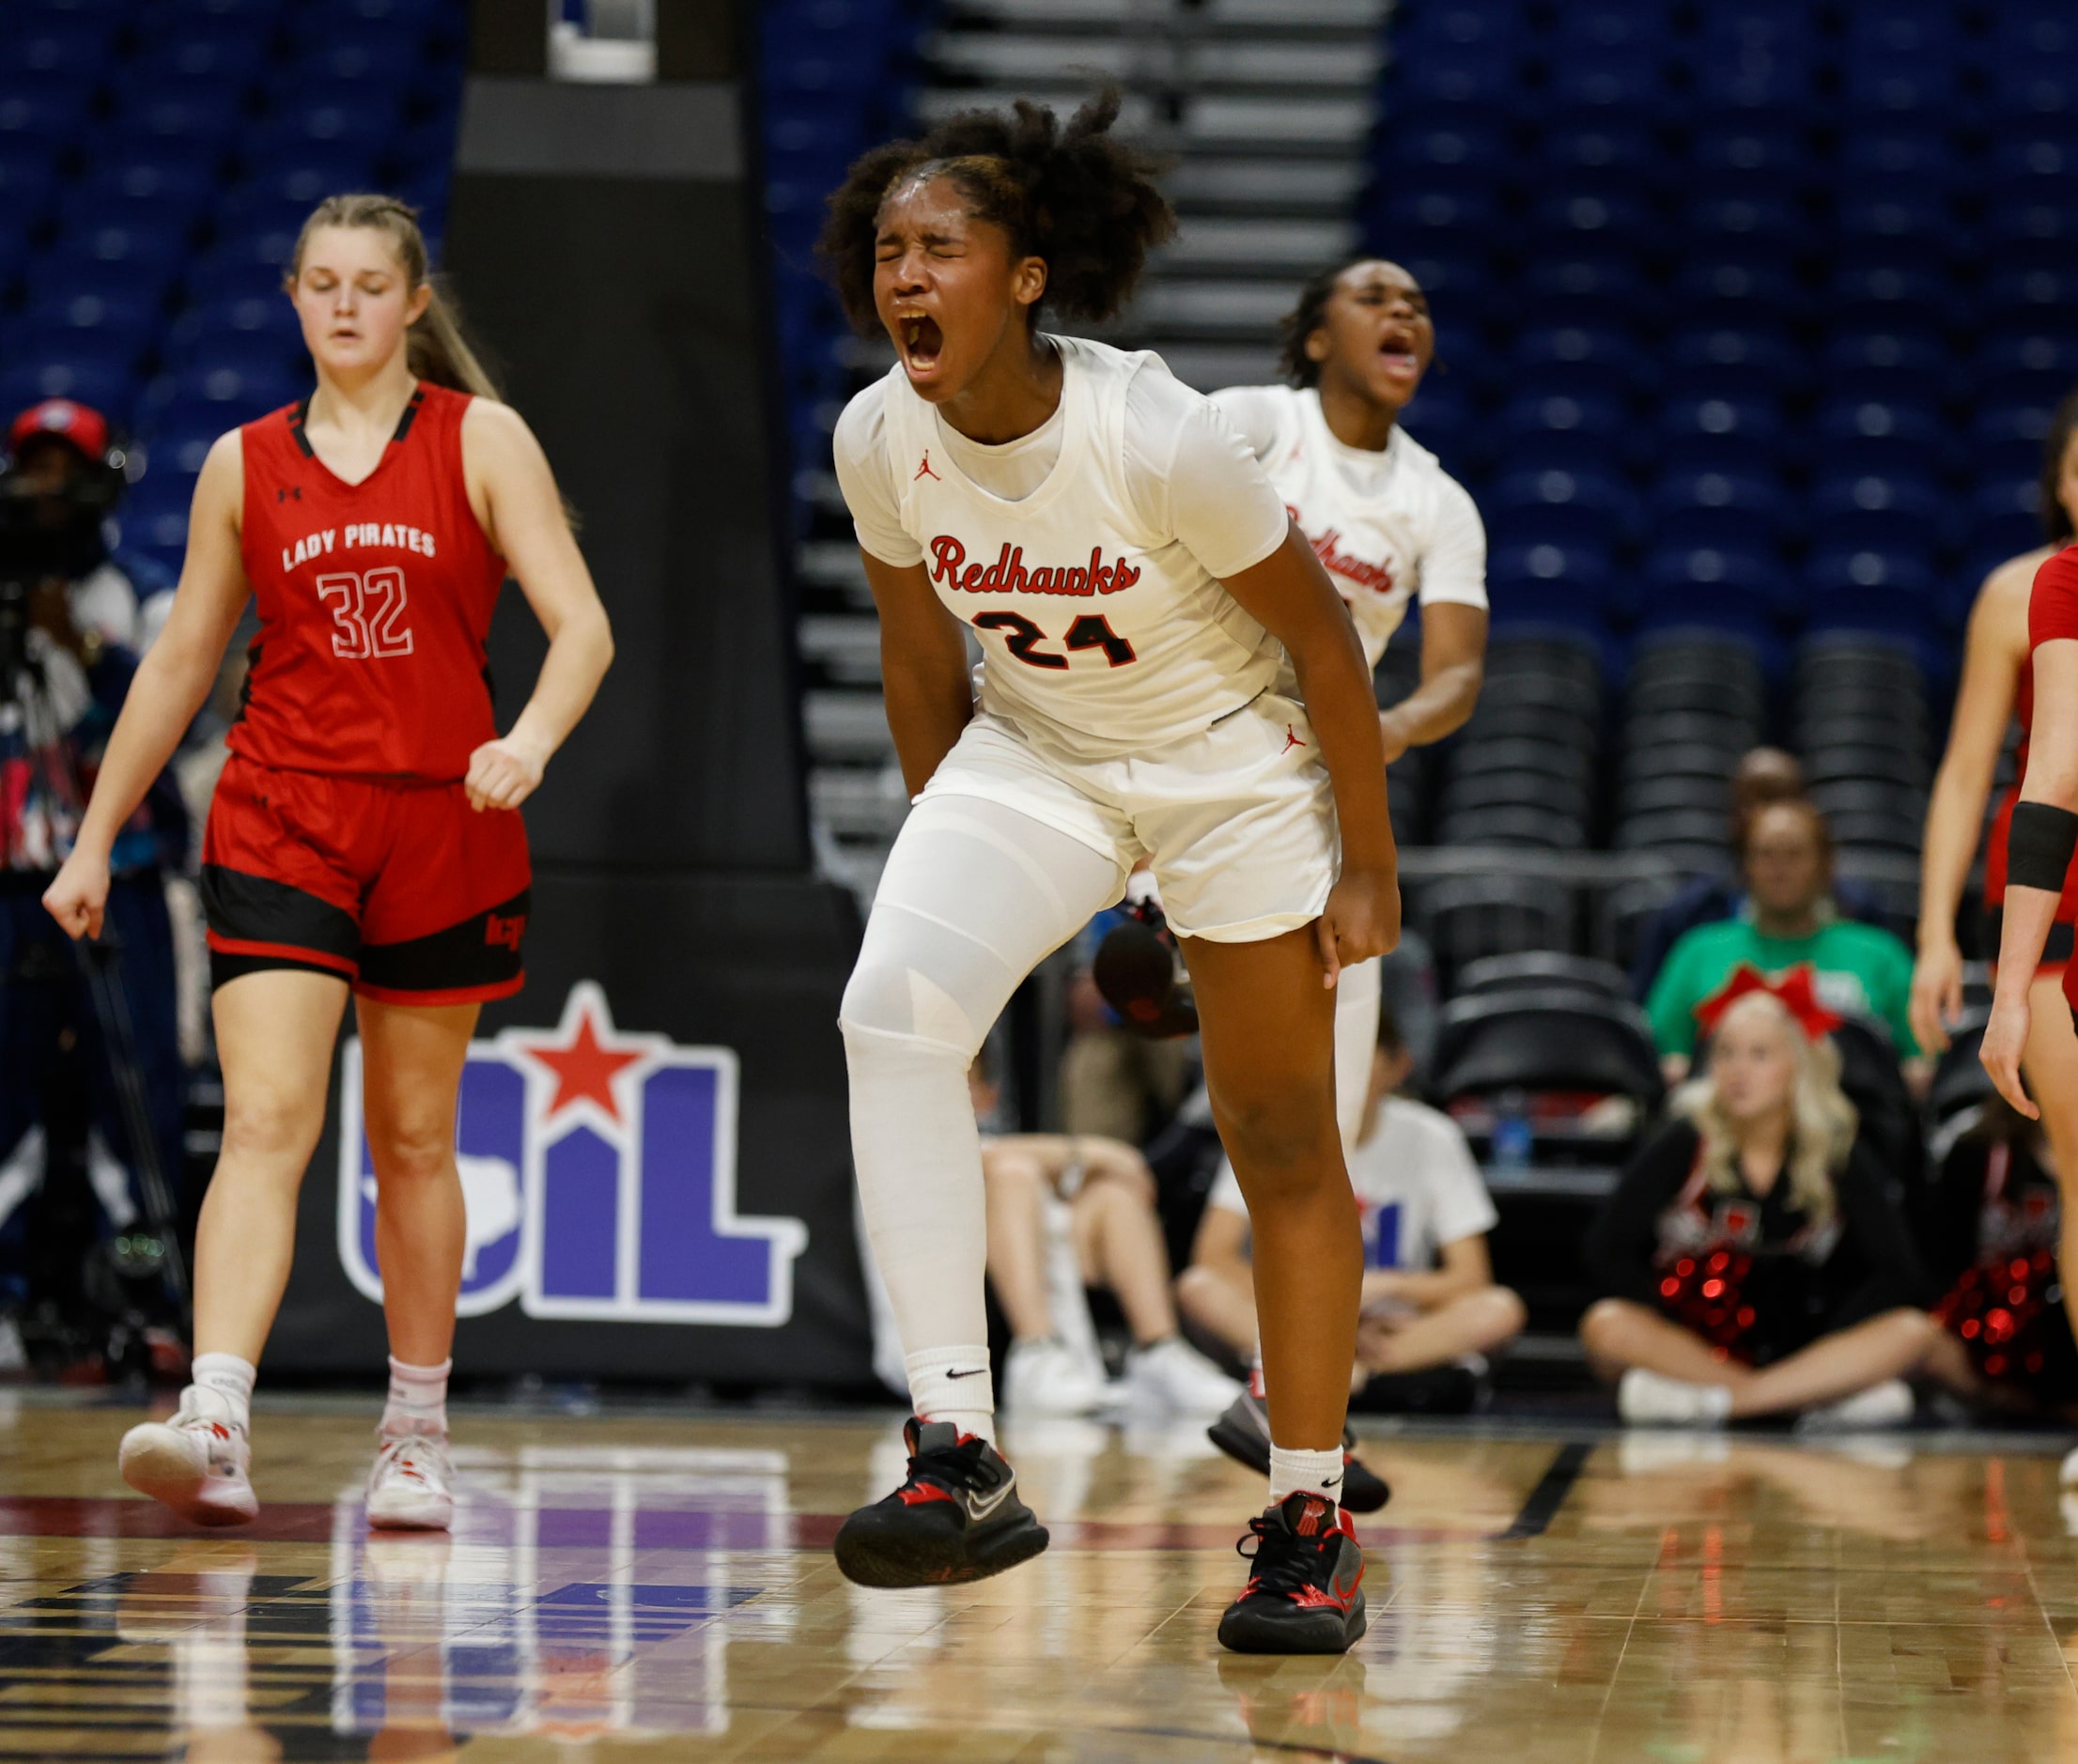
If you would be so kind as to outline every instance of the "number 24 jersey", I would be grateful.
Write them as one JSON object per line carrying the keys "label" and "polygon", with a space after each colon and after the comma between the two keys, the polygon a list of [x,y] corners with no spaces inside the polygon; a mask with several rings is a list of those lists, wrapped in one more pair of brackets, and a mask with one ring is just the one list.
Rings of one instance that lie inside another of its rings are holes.
{"label": "number 24 jersey", "polygon": [[[1283,650],[1172,531],[1149,521],[1127,483],[1125,428],[1128,392],[1137,374],[1167,375],[1160,360],[1082,339],[1053,337],[1064,367],[1060,455],[1039,487],[1018,501],[1004,500],[976,484],[954,462],[934,410],[909,388],[898,364],[884,383],[885,443],[901,529],[913,539],[937,596],[982,640],[981,706],[1072,760],[1093,760],[1152,750],[1192,736],[1272,687],[1283,659]],[[1274,518],[1279,509],[1274,494],[1234,441],[1235,461]],[[1179,410],[1202,400],[1177,387]]]}
{"label": "number 24 jersey", "polygon": [[345,484],[316,456],[303,432],[308,400],[241,426],[244,484],[241,554],[260,618],[243,704],[227,739],[235,751],[264,766],[333,775],[440,782],[463,779],[473,749],[495,736],[485,642],[505,569],[470,507],[462,462],[461,425],[471,395],[421,383],[373,473],[357,485]]}

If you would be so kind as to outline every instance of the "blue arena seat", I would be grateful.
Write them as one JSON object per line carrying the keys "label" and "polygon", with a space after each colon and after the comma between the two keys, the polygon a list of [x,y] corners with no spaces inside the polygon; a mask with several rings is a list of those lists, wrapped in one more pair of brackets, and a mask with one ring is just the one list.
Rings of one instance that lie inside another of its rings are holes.
{"label": "blue arena seat", "polygon": [[1931,553],[1949,540],[1952,522],[1952,499],[1934,484],[1924,479],[1867,473],[1823,478],[1813,490],[1810,541],[1815,549],[1854,552],[1865,549],[1903,548]]}
{"label": "blue arena seat", "polygon": [[1969,425],[1967,453],[1982,477],[2006,479],[2031,476],[2039,472],[2044,442],[2050,431],[2055,412],[2055,405],[2046,403],[1994,406],[1979,411]]}
{"label": "blue arena seat", "polygon": [[1956,379],[1957,366],[1953,348],[1936,331],[1858,331],[1834,335],[1821,357],[1821,378],[1827,396],[1838,399],[1941,398]]}
{"label": "blue arena seat", "polygon": [[1948,429],[1937,410],[1929,405],[1893,400],[1862,399],[1821,406],[1814,423],[1821,456],[1833,470],[1845,473],[1928,477],[1938,475],[1944,465]]}
{"label": "blue arena seat", "polygon": [[1547,540],[1562,546],[1589,546],[1610,549],[1636,538],[1638,517],[1636,499],[1625,482],[1613,472],[1549,467],[1540,471],[1513,472],[1497,479],[1487,500],[1489,534],[1495,545],[1532,545]]}
{"label": "blue arena seat", "polygon": [[1592,245],[1604,240],[1634,240],[1649,222],[1648,209],[1636,196],[1613,188],[1561,190],[1540,196],[1530,209],[1533,225],[1554,248],[1562,251],[1580,244]]}
{"label": "blue arena seat", "polygon": [[2014,555],[2042,542],[2043,534],[2039,480],[2033,474],[1982,482],[1970,498],[1967,511],[1968,528],[1967,552],[1971,555]]}
{"label": "blue arena seat", "polygon": [[1831,275],[1822,304],[1828,320],[1840,329],[1887,330],[1911,327],[1924,322],[1926,314],[1938,306],[1946,291],[1946,284],[1923,261],[1863,258],[1837,264]]}
{"label": "blue arena seat", "polygon": [[1972,392],[1987,405],[2054,402],[2078,381],[2078,338],[2052,333],[1991,338],[1972,363]]}
{"label": "blue arena seat", "polygon": [[1666,473],[1654,484],[1649,506],[1653,533],[1665,542],[1686,551],[1752,545],[1756,540],[1779,541],[1791,525],[1791,503],[1778,480],[1768,476],[1709,471],[1683,471]]}
{"label": "blue arena seat", "polygon": [[1793,592],[1774,550],[1757,536],[1743,547],[1683,547],[1656,550],[1647,560],[1629,608],[1634,620],[1675,605],[1693,610],[1702,597],[1746,614],[1780,620],[1794,603]]}
{"label": "blue arena seat", "polygon": [[1665,394],[1670,401],[1778,397],[1804,367],[1804,356],[1781,331],[1718,327],[1683,331],[1670,339],[1665,350],[1669,365],[1665,380]]}
{"label": "blue arena seat", "polygon": [[1709,398],[1670,403],[1662,409],[1655,455],[1658,464],[1668,470],[1716,471],[1751,474],[1765,473],[1774,459],[1781,433],[1780,413],[1771,403],[1757,399]]}
{"label": "blue arena seat", "polygon": [[1684,263],[1672,285],[1675,302],[1690,324],[1741,328],[1781,323],[1801,314],[1807,302],[1792,264],[1753,249],[1737,255],[1700,255]]}
{"label": "blue arena seat", "polygon": [[1803,574],[1807,595],[1813,596],[1856,591],[1910,600],[1920,610],[1919,617],[1933,598],[1939,578],[1927,553],[1908,549],[1869,547],[1858,549],[1825,549],[1815,552]]}
{"label": "blue arena seat", "polygon": [[1646,358],[1621,332],[1605,327],[1562,325],[1533,328],[1520,334],[1509,361],[1507,383],[1526,395],[1621,396],[1637,386],[1647,366]]}

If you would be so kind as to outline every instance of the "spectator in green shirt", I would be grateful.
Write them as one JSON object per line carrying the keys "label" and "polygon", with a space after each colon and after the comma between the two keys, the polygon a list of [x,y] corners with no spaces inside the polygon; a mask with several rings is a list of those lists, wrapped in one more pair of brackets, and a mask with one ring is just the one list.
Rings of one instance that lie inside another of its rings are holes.
{"label": "spectator in green shirt", "polygon": [[1714,997],[1742,964],[1751,964],[1771,979],[1808,963],[1820,1002],[1840,1015],[1871,1018],[1885,1024],[1901,1060],[1911,1061],[1919,1054],[1907,1016],[1913,958],[1904,943],[1886,930],[1838,917],[1831,898],[1833,854],[1830,835],[1822,813],[1805,798],[1769,804],[1756,812],[1749,825],[1743,863],[1749,899],[1740,917],[1690,930],[1676,942],[1650,992],[1646,1008],[1669,1082],[1685,1077],[1698,1038],[1697,1009]]}

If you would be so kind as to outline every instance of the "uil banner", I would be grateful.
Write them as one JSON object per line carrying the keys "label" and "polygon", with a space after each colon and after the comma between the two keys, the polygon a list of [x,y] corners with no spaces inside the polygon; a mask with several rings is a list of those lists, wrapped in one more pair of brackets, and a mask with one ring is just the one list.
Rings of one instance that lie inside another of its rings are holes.
{"label": "uil banner", "polygon": [[[664,1037],[616,1032],[603,990],[589,981],[573,987],[554,1031],[509,1029],[471,1046],[457,1110],[457,1150],[468,1232],[457,1315],[480,1316],[515,1302],[530,1318],[780,1326],[792,1318],[792,1265],[808,1241],[800,1219],[745,1217],[737,1213],[737,1060],[732,1049],[680,1047]],[[361,1046],[354,1039],[344,1049],[338,1222],[340,1261],[357,1291],[380,1305],[383,1293],[376,1251],[377,1180],[362,1134]]]}
{"label": "uil banner", "polygon": [[[856,927],[848,905],[809,885],[568,880],[536,878],[535,923],[554,930],[530,956],[525,994],[489,1013],[470,1047],[457,1110],[457,1145],[467,1227],[456,1350],[457,1372],[850,1389],[868,1384],[871,1332],[855,1246],[836,1000]],[[305,1183],[294,1277],[267,1360],[280,1370],[379,1372],[384,1367],[377,1176],[364,1137],[362,1047],[350,1032],[341,1045],[329,1136]]]}

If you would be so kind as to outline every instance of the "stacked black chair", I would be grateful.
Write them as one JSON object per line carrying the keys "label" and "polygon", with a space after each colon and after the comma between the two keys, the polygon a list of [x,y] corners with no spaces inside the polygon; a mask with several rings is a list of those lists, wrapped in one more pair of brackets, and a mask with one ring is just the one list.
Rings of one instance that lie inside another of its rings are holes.
{"label": "stacked black chair", "polygon": [[1578,850],[1588,845],[1596,808],[1596,765],[1601,718],[1600,665],[1594,651],[1582,643],[1537,639],[1512,639],[1493,643],[1479,707],[1448,753],[1438,806],[1437,842],[1444,844]]}
{"label": "stacked black chair", "polygon": [[1683,874],[1720,873],[1729,866],[1728,783],[1742,756],[1765,737],[1768,696],[1758,660],[1748,645],[1737,638],[1681,632],[1640,648],[1625,691],[1622,731],[1623,758],[1615,842],[1617,849],[1663,853]]}
{"label": "stacked black chair", "polygon": [[1842,634],[1812,640],[1798,657],[1793,691],[1793,744],[1803,760],[1811,797],[1826,817],[1843,867],[1853,871],[1857,858],[1916,859],[1927,805],[1930,724],[1924,682],[1918,663],[1905,647]]}

